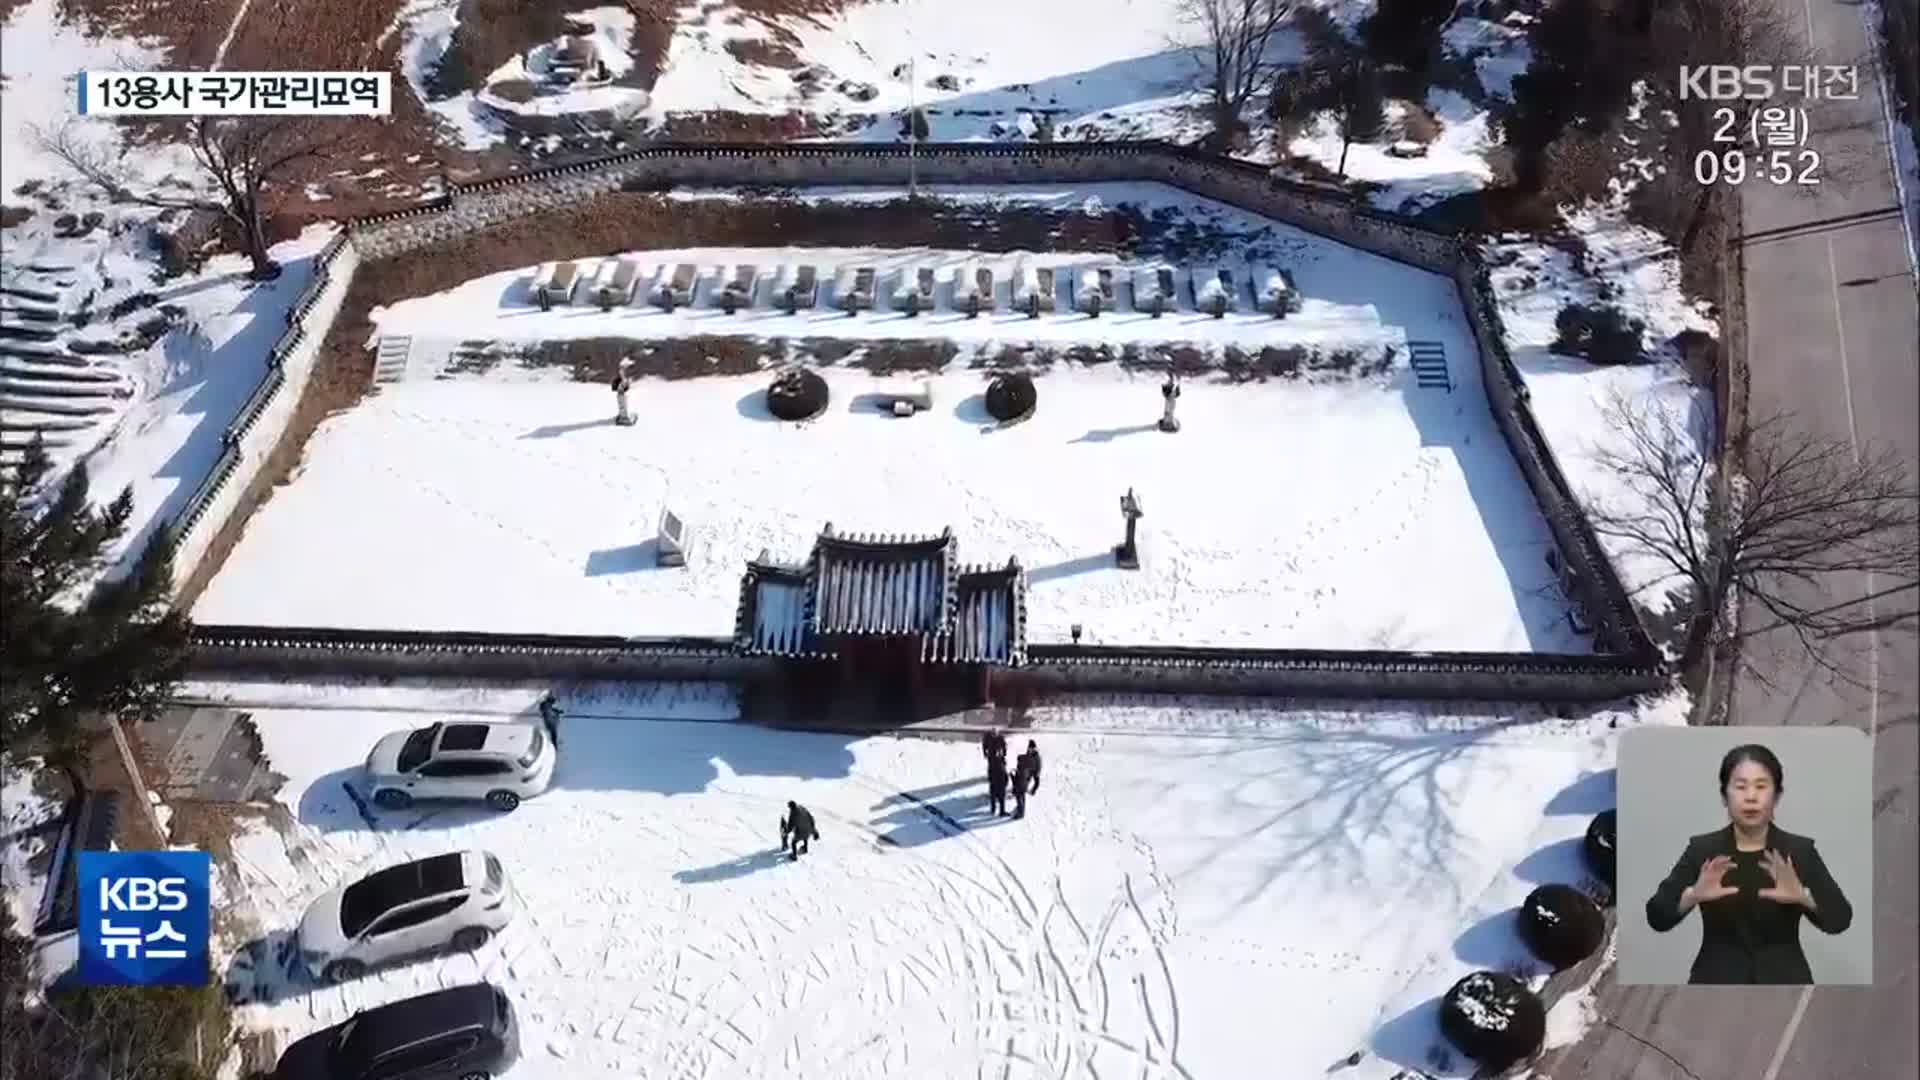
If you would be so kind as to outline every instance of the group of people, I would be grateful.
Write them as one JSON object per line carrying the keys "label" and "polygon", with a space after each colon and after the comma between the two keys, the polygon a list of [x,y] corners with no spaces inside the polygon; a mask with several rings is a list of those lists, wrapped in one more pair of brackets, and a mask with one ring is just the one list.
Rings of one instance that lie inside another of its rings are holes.
{"label": "group of people", "polygon": [[[1027,748],[1016,760],[1010,773],[1007,764],[1007,741],[1003,732],[989,731],[982,736],[982,750],[986,761],[990,808],[994,816],[1024,818],[1027,798],[1038,791],[1041,771],[1041,758],[1035,741],[1029,740]],[[790,799],[780,821],[781,849],[793,862],[809,851],[811,841],[821,838],[816,822],[809,810]],[[1015,801],[1015,808],[1009,816],[1006,805],[1010,784]]]}
{"label": "group of people", "polygon": [[1010,779],[1016,807],[1011,816],[1017,819],[1024,817],[1027,797],[1038,791],[1041,769],[1041,759],[1035,741],[1029,740],[1027,748],[1017,759],[1010,778],[1006,761],[1008,749],[1005,734],[997,730],[990,730],[982,735],[982,749],[987,765],[990,812],[997,816],[1008,816],[1006,801]]}

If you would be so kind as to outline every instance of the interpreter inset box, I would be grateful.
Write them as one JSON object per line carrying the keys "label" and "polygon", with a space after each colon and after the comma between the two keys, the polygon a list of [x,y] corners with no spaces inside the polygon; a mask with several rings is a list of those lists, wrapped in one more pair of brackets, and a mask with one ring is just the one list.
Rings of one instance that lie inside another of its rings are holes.
{"label": "interpreter inset box", "polygon": [[1639,728],[1622,735],[1618,758],[1617,848],[1618,974],[1621,983],[1673,985],[1863,985],[1872,982],[1872,744],[1867,734],[1850,728],[1740,727]]}

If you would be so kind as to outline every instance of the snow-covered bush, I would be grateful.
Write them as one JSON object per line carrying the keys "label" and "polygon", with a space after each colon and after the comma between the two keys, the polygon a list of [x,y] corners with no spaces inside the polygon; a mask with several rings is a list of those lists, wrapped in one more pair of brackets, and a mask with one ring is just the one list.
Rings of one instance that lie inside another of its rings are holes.
{"label": "snow-covered bush", "polygon": [[1024,418],[1032,412],[1037,402],[1037,391],[1030,376],[1022,372],[1005,372],[994,376],[985,394],[986,409],[995,419],[1004,422]]}
{"label": "snow-covered bush", "polygon": [[1518,933],[1531,952],[1542,961],[1558,969],[1570,967],[1589,956],[1599,947],[1605,932],[1604,913],[1592,898],[1571,885],[1552,883],[1535,888],[1520,907]]}
{"label": "snow-covered bush", "polygon": [[1586,831],[1582,848],[1585,861],[1594,875],[1610,887],[1615,886],[1616,844],[1616,810],[1609,809],[1596,815]]}
{"label": "snow-covered bush", "polygon": [[768,410],[777,418],[790,421],[806,420],[817,416],[825,410],[830,396],[826,382],[819,374],[805,367],[791,367],[777,375],[767,391]]}
{"label": "snow-covered bush", "polygon": [[1441,1003],[1440,1028],[1445,1038],[1463,1053],[1491,1071],[1498,1072],[1537,1053],[1544,1039],[1545,1009],[1541,1000],[1516,978],[1491,971],[1481,971],[1466,976],[1449,989]]}

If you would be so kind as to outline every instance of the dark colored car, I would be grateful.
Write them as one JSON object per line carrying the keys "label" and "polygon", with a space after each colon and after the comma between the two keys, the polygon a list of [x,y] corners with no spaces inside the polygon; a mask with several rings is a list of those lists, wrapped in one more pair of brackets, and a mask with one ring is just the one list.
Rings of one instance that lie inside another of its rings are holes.
{"label": "dark colored car", "polygon": [[280,1059],[272,1080],[493,1080],[512,1066],[519,1057],[518,1027],[510,1000],[502,990],[486,982],[437,991],[367,1010],[337,1026],[308,1036],[292,1044]]}

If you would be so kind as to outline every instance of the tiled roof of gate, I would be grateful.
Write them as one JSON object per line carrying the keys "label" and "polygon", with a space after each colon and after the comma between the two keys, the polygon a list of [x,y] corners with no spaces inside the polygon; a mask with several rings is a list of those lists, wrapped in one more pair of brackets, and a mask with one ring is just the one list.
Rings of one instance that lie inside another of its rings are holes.
{"label": "tiled roof of gate", "polygon": [[748,654],[820,659],[838,654],[834,640],[849,636],[917,636],[923,639],[923,657],[931,662],[1020,664],[1025,652],[1025,576],[1016,560],[999,567],[959,567],[951,529],[932,537],[835,535],[830,524],[817,540],[809,560],[801,566],[778,563],[763,555],[749,563],[743,579],[734,637],[736,648]]}
{"label": "tiled roof of gate", "polygon": [[925,640],[924,658],[931,662],[1019,664],[1025,660],[1025,576],[1017,561],[1010,561],[1005,567],[965,567],[958,573],[956,612],[948,629]]}
{"label": "tiled roof of gate", "polygon": [[950,621],[956,602],[955,576],[956,544],[950,528],[935,537],[835,535],[829,523],[816,542],[809,564],[812,585],[808,615],[809,628],[816,634],[865,635],[937,634]]}

